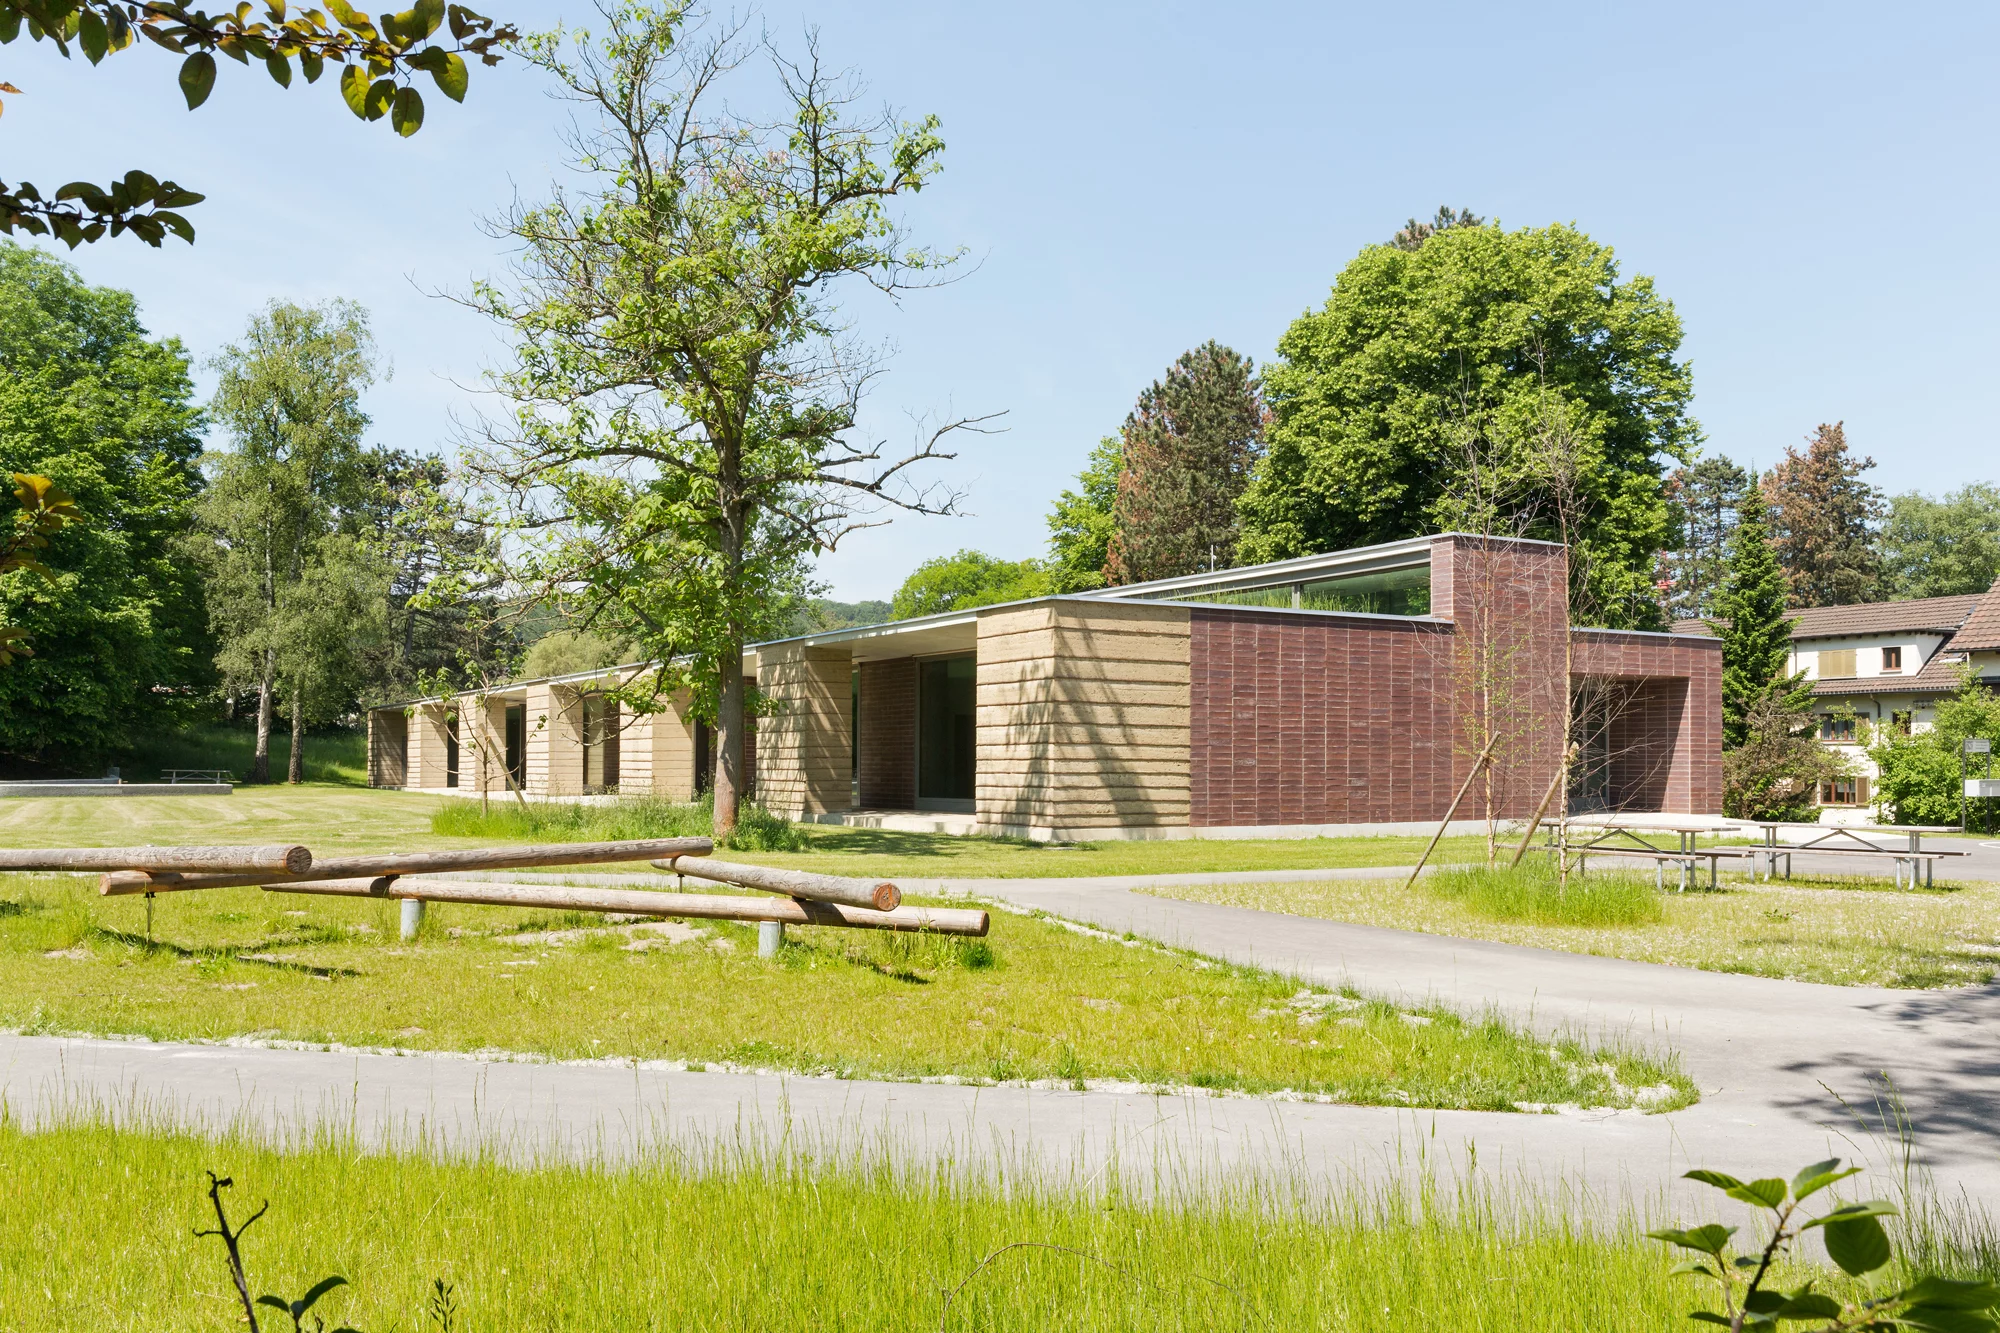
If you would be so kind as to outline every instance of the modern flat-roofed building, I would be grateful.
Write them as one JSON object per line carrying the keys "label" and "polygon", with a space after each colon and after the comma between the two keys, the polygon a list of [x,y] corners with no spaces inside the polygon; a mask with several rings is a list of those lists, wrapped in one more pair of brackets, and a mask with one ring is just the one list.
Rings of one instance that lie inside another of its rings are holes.
{"label": "modern flat-roofed building", "polygon": [[[1571,628],[1567,621],[1567,555],[1553,543],[1444,534],[1298,559],[753,644],[742,665],[763,700],[751,749],[756,799],[790,818],[1056,839],[1276,836],[1434,827],[1471,769],[1484,738],[1498,736],[1489,792],[1498,816],[1526,816],[1544,798],[1562,751],[1565,698],[1595,699],[1581,789],[1596,807],[1693,814],[1720,813],[1720,648],[1710,637]],[[482,699],[427,699],[371,712],[370,783],[427,790],[502,790],[501,765],[531,795],[648,790],[683,799],[705,789],[712,764],[707,728],[689,717],[685,699],[649,716],[624,717],[602,696],[603,682],[647,669],[637,665],[487,690]],[[1483,817],[1490,783],[1482,776],[1457,816]]]}

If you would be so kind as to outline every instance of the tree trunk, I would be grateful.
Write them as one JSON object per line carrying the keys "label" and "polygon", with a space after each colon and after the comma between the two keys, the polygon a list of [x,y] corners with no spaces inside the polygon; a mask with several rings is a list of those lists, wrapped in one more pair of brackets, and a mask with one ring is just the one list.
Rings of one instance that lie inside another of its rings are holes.
{"label": "tree trunk", "polygon": [[291,701],[291,747],[288,759],[288,784],[296,785],[303,783],[303,762],[304,728],[302,694],[302,686],[295,685]]}
{"label": "tree trunk", "polygon": [[742,649],[740,641],[726,650],[731,656],[722,665],[716,732],[719,752],[716,757],[713,787],[714,805],[714,832],[718,838],[727,835],[736,827],[743,786],[745,703],[741,663]]}
{"label": "tree trunk", "polygon": [[266,649],[263,667],[258,686],[258,703],[253,761],[249,780],[253,784],[261,784],[270,782],[269,750],[274,708],[273,687],[273,653]]}

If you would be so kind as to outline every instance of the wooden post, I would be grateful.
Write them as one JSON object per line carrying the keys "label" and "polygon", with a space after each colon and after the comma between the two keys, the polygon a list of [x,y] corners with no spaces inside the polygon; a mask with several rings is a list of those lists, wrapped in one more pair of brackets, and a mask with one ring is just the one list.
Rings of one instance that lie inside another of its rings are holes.
{"label": "wooden post", "polygon": [[304,845],[272,845],[268,846],[150,846],[115,848],[0,849],[0,871],[88,870],[180,872],[207,872],[234,875],[300,874],[311,870],[314,856]]}
{"label": "wooden post", "polygon": [[1487,764],[1491,753],[1499,738],[1495,737],[1489,741],[1479,755],[1458,791],[1437,832],[1433,837],[1405,885],[1406,890],[1413,885],[1438,843],[1445,834],[1449,824],[1482,768]]}
{"label": "wooden post", "polygon": [[989,914],[983,910],[904,906],[888,912],[815,901],[763,896],[682,894],[663,891],[387,877],[342,880],[277,882],[262,886],[271,892],[421,900],[495,906],[609,912],[668,918],[774,921],[786,924],[865,928],[984,937],[990,926]]}
{"label": "wooden post", "polygon": [[1548,808],[1561,785],[1570,764],[1574,762],[1579,749],[1578,744],[1572,743],[1566,752],[1561,763],[1553,776],[1549,786],[1509,864],[1510,868],[1519,864]]}
{"label": "wooden post", "polygon": [[[634,861],[683,856],[706,856],[714,847],[708,838],[674,838],[595,843],[557,844],[426,852],[366,854],[330,859],[313,864],[307,872],[289,877],[303,881],[471,870],[489,870]],[[280,878],[271,874],[243,875],[150,874],[141,870],[110,873],[102,878],[99,891],[110,896],[134,893],[273,884]]]}
{"label": "wooden post", "polygon": [[892,910],[901,904],[900,888],[891,882],[875,882],[807,872],[731,863],[700,856],[680,856],[652,861],[653,866],[691,878],[740,885],[803,899],[840,903],[882,911]]}

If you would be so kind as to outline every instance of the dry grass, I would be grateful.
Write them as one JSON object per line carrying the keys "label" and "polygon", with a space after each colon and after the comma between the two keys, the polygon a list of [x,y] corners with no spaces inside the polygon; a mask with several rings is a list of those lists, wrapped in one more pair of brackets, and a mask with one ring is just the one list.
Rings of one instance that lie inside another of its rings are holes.
{"label": "dry grass", "polygon": [[1159,896],[1672,965],[1819,983],[1921,988],[1984,984],[2000,973],[2000,885],[1973,884],[1899,891],[1883,887],[1880,880],[1801,876],[1788,883],[1725,878],[1723,891],[1660,894],[1661,919],[1655,924],[1584,927],[1498,921],[1418,887],[1405,892],[1400,882],[1367,881],[1175,887],[1152,890]]}

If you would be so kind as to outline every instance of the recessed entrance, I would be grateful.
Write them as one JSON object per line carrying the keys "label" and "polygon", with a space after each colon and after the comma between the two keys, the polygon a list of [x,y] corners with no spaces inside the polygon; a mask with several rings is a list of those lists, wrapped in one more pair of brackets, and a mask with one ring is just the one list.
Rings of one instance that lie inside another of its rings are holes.
{"label": "recessed entrance", "polygon": [[976,659],[975,655],[925,660],[918,663],[917,736],[917,809],[971,813],[974,809],[975,785],[975,703]]}

